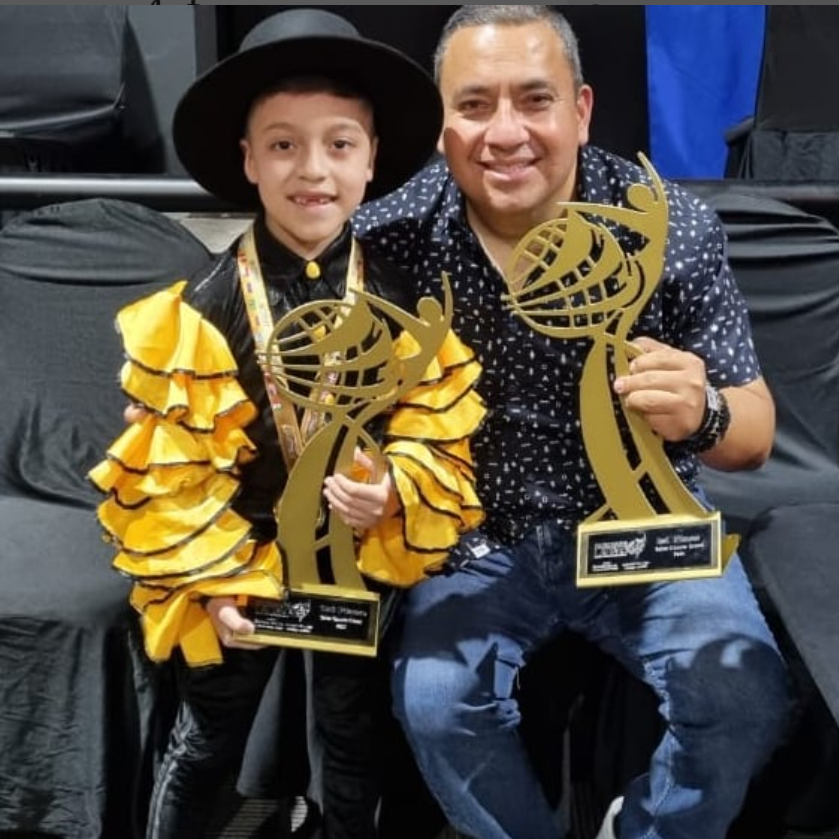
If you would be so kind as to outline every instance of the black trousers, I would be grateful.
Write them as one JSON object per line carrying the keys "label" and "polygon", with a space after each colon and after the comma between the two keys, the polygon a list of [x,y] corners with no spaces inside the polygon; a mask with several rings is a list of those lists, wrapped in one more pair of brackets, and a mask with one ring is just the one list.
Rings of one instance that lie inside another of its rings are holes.
{"label": "black trousers", "polygon": [[[202,839],[213,814],[213,805],[230,777],[238,771],[266,685],[279,656],[298,652],[273,648],[259,651],[226,650],[223,664],[190,669],[182,660],[176,659],[179,706],[162,761],[157,771],[149,813],[146,839]],[[322,652],[306,653],[306,678],[292,688],[307,692],[308,720],[283,721],[277,730],[289,725],[306,725],[306,737],[287,737],[287,743],[309,743],[301,755],[295,745],[278,765],[307,760],[310,789],[300,791],[315,799],[322,809],[322,839],[377,839],[376,815],[380,800],[383,770],[381,724],[388,714],[387,665],[381,659]],[[279,750],[284,748],[282,735],[275,744]]]}
{"label": "black trousers", "polygon": [[376,825],[386,767],[385,720],[389,712],[387,705],[388,690],[386,665],[382,660],[326,653],[312,653],[309,662],[311,669],[310,681],[311,725],[310,754],[313,771],[312,795],[322,808],[322,839],[375,839],[379,835]]}

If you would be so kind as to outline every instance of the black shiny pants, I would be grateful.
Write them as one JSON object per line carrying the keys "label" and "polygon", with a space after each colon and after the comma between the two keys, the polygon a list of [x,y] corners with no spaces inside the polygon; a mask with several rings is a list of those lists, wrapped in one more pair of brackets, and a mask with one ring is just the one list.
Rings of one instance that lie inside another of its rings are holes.
{"label": "black shiny pants", "polygon": [[[277,649],[255,651],[227,650],[223,664],[193,669],[177,660],[179,707],[156,778],[150,806],[146,839],[203,839],[221,792],[232,775],[238,773],[249,737],[259,737],[261,732],[252,730],[265,687],[277,662]],[[309,744],[284,758],[309,763],[310,786],[304,792],[322,808],[322,839],[375,839],[381,785],[382,767],[378,727],[387,706],[385,665],[381,660],[333,653],[306,653],[305,678],[294,688],[306,692],[307,718],[298,716],[292,724],[306,726],[305,736],[288,737],[288,742]],[[283,750],[283,737],[278,737],[276,747]],[[282,731],[285,721],[276,729]]]}

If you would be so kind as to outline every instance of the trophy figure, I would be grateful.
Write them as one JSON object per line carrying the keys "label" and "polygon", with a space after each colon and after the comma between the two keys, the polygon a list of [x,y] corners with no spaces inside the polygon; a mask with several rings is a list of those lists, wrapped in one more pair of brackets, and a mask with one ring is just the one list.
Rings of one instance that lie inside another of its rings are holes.
{"label": "trophy figure", "polygon": [[[294,409],[295,428],[278,423],[283,449],[293,449],[287,483],[275,507],[279,546],[283,562],[285,595],[282,600],[251,600],[245,610],[256,626],[256,634],[246,637],[259,642],[373,656],[377,653],[380,595],[367,589],[357,565],[354,531],[323,505],[322,488],[325,477],[339,470],[351,474],[357,447],[381,465],[384,459],[371,427],[406,392],[417,385],[442,345],[451,321],[451,291],[444,276],[445,308],[433,298],[420,299],[416,317],[380,298],[355,289],[345,300],[317,301],[297,308],[277,322],[266,346],[263,365],[273,387]],[[393,330],[410,333],[416,351],[408,355],[398,353]]]}
{"label": "trophy figure", "polygon": [[[554,338],[590,340],[579,389],[581,429],[586,452],[605,501],[578,526],[577,585],[592,586],[720,575],[736,544],[736,537],[721,538],[720,512],[707,511],[688,489],[673,468],[660,440],[641,416],[625,408],[611,387],[615,377],[628,374],[630,361],[637,352],[628,340],[629,332],[655,290],[662,274],[668,225],[668,207],[661,179],[642,155],[641,161],[650,176],[651,186],[636,183],[627,190],[627,207],[569,202],[562,205],[562,216],[534,228],[517,244],[505,275],[507,304],[530,328]],[[627,254],[612,232],[615,225],[631,231],[638,248]]]}

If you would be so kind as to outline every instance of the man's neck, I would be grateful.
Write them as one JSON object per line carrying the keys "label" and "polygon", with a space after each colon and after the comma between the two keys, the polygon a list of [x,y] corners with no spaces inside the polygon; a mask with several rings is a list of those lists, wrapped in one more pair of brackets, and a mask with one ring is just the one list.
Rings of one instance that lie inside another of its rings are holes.
{"label": "man's neck", "polygon": [[527,231],[528,227],[503,229],[496,225],[488,223],[470,208],[467,205],[467,218],[469,225],[486,254],[499,272],[503,274],[512,256],[514,248]]}

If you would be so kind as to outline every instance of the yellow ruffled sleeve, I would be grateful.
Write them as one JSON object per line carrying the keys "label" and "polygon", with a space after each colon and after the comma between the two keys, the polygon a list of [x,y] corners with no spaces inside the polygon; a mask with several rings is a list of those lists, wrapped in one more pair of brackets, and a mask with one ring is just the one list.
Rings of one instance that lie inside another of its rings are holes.
{"label": "yellow ruffled sleeve", "polygon": [[[476,527],[483,521],[484,513],[475,489],[475,476],[468,438],[479,428],[486,414],[484,403],[474,388],[481,371],[478,361],[453,332],[449,330],[440,350],[420,382],[399,400],[388,420],[383,449],[402,510],[400,514],[365,532],[359,545],[359,569],[367,576],[391,585],[403,587],[415,584],[440,567],[462,534]],[[416,339],[405,330],[396,340],[396,353],[401,357],[416,355]]]}
{"label": "yellow ruffled sleeve", "polygon": [[257,452],[243,428],[256,417],[256,409],[236,380],[237,365],[222,334],[182,299],[183,281],[120,310],[117,319],[127,358],[121,372],[121,385],[130,398],[147,408],[145,420],[128,426],[88,476],[106,497],[96,511],[106,537],[117,549],[113,567],[133,580],[131,604],[140,613],[146,651],[152,660],[166,660],[178,645],[190,665],[221,662],[222,650],[201,599],[212,596],[247,596],[278,597],[282,595],[280,557],[275,544],[256,544],[250,535],[250,524],[231,508],[240,487],[241,469]]}

